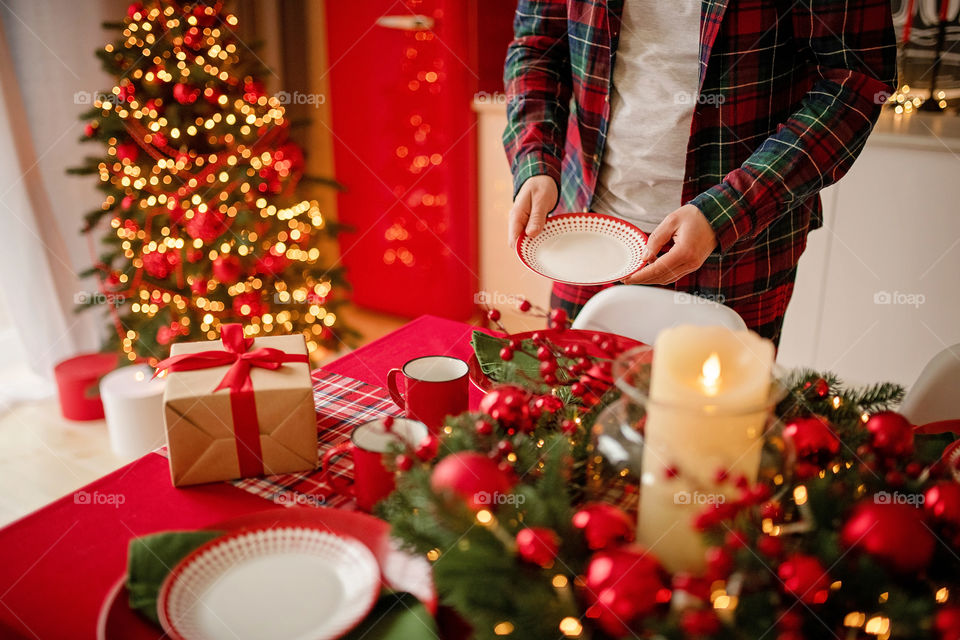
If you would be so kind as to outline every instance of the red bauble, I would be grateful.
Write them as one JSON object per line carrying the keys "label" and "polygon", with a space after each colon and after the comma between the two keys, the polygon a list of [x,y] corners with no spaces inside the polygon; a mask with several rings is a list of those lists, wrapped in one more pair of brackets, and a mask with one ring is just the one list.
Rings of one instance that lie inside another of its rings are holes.
{"label": "red bauble", "polygon": [[766,555],[772,557],[779,556],[783,550],[783,545],[782,540],[778,537],[766,535],[765,534],[758,537],[756,544],[757,550]]}
{"label": "red bauble", "polygon": [[211,242],[219,237],[226,229],[224,214],[214,211],[206,210],[204,211],[195,211],[193,217],[185,223],[184,228],[191,238],[202,240],[205,244]]}
{"label": "red bauble", "polygon": [[605,503],[591,503],[586,505],[574,514],[572,521],[574,527],[581,529],[588,546],[592,550],[602,550],[616,544],[633,541],[634,537],[634,522],[621,510]]}
{"label": "red bauble", "polygon": [[536,418],[545,413],[550,414],[554,414],[562,410],[564,406],[563,400],[551,394],[546,394],[535,397],[531,404],[531,410]]}
{"label": "red bauble", "polygon": [[498,387],[486,394],[480,403],[479,408],[480,412],[487,414],[506,428],[514,428],[524,430],[530,430],[533,425],[530,418],[529,405],[529,393],[521,387],[506,385]]}
{"label": "red bauble", "polygon": [[560,544],[560,538],[552,529],[540,527],[532,527],[520,530],[516,536],[517,554],[525,561],[545,568],[552,565],[556,557]]}
{"label": "red bauble", "polygon": [[197,27],[190,27],[184,35],[183,38],[183,43],[187,46],[194,49],[199,49],[203,44],[203,35]]}
{"label": "red bauble", "polygon": [[157,147],[163,147],[167,145],[168,141],[165,135],[159,132],[152,134],[151,139],[151,144]]}
{"label": "red bauble", "polygon": [[783,434],[785,440],[799,458],[824,462],[837,454],[840,448],[840,442],[829,423],[825,418],[818,416],[811,416],[793,420],[784,427]]}
{"label": "red bauble", "polygon": [[133,18],[137,13],[144,15],[144,8],[143,3],[139,2],[134,2],[128,6],[127,14],[129,18]]}
{"label": "red bauble", "polygon": [[415,453],[418,458],[423,461],[429,461],[436,457],[439,447],[439,440],[436,436],[431,434],[424,437],[417,446]]}
{"label": "red bauble", "polygon": [[191,13],[195,18],[198,25],[202,27],[209,27],[214,25],[217,19],[215,11],[213,7],[207,7],[199,5],[195,5]]}
{"label": "red bauble", "polygon": [[235,313],[246,318],[261,315],[266,309],[261,299],[259,292],[253,291],[249,291],[234,296],[232,300],[232,307]]}
{"label": "red bauble", "polygon": [[97,127],[95,123],[87,123],[84,128],[84,133],[87,138],[92,137],[95,135]]}
{"label": "red bauble", "polygon": [[818,379],[814,381],[813,386],[814,393],[820,398],[826,398],[830,391],[830,387],[826,380],[822,378],[818,378]]}
{"label": "red bauble", "polygon": [[858,549],[869,554],[896,571],[907,573],[919,571],[928,565],[934,550],[935,541],[931,532],[924,523],[920,509],[904,504],[877,503],[870,499],[857,504],[841,530],[840,541],[845,547]]}
{"label": "red bauble", "polygon": [[471,509],[477,510],[495,506],[499,496],[508,494],[512,488],[509,476],[500,470],[495,462],[482,454],[474,452],[460,452],[446,456],[434,468],[431,477],[431,488],[436,492],[449,492],[464,500]]}
{"label": "red bauble", "polygon": [[201,277],[195,277],[190,284],[191,291],[196,295],[204,295],[207,291],[208,279]]}
{"label": "red bauble", "polygon": [[250,103],[256,103],[259,98],[264,95],[265,91],[263,83],[256,80],[249,80],[244,83],[243,89],[244,93],[244,100]]}
{"label": "red bauble", "polygon": [[127,142],[116,145],[116,157],[122,161],[126,160],[132,163],[136,161],[139,155],[140,149],[136,143],[132,142]]}
{"label": "red bauble", "polygon": [[631,634],[631,628],[644,617],[652,613],[661,605],[669,601],[672,594],[665,581],[665,574],[656,558],[642,547],[628,546],[598,552],[592,556],[588,564],[584,581],[586,589],[585,597],[589,605],[585,615],[596,622],[606,633],[616,637]]}
{"label": "red bauble", "polygon": [[200,94],[200,90],[190,85],[183,83],[176,83],[173,88],[173,96],[176,101],[181,104],[191,104],[196,101]]}
{"label": "red bauble", "polygon": [[914,432],[911,423],[903,416],[895,412],[887,411],[872,415],[864,426],[871,435],[871,445],[875,451],[884,455],[896,457],[905,457],[911,455],[914,450]]}
{"label": "red bauble", "polygon": [[806,604],[821,604],[826,601],[830,583],[830,578],[817,557],[810,555],[796,553],[787,557],[780,565],[777,572],[785,591],[792,594]]}
{"label": "red bauble", "polygon": [[121,201],[121,205],[122,209],[126,210],[130,209],[134,202],[134,198],[130,195],[126,195]]}
{"label": "red bauble", "polygon": [[725,580],[730,574],[734,567],[734,559],[730,551],[721,546],[714,546],[708,548],[705,552],[707,571],[707,577],[713,580]]}
{"label": "red bauble", "polygon": [[960,640],[960,605],[953,604],[942,608],[937,611],[934,618],[934,627],[937,631],[939,640]]}
{"label": "red bauble", "polygon": [[960,483],[952,481],[942,481],[925,490],[923,508],[930,518],[934,521],[960,530]]}
{"label": "red bauble", "polygon": [[291,262],[289,258],[284,254],[276,255],[271,251],[259,259],[256,264],[255,268],[258,273],[266,275],[276,275],[280,274],[290,266]]}
{"label": "red bauble", "polygon": [[717,633],[720,629],[720,621],[713,609],[699,609],[695,610],[688,610],[683,613],[680,620],[680,625],[685,634],[692,636],[708,636]]}
{"label": "red bauble", "polygon": [[235,284],[239,280],[241,273],[241,264],[239,258],[233,255],[228,254],[219,256],[212,261],[212,272],[214,277],[220,282],[229,285]]}
{"label": "red bauble", "polygon": [[144,253],[142,257],[143,267],[147,274],[157,279],[166,279],[176,268],[180,263],[180,257],[178,252],[174,251],[166,251],[162,253],[156,251]]}

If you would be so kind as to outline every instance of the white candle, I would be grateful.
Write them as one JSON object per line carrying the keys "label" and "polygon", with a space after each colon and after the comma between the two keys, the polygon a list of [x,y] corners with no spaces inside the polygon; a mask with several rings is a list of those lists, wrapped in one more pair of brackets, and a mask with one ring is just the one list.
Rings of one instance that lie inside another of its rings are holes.
{"label": "white candle", "polygon": [[703,548],[699,533],[692,528],[692,520],[711,503],[733,499],[736,494],[731,482],[717,483],[717,473],[723,469],[732,478],[743,474],[753,483],[758,473],[763,431],[767,419],[774,348],[771,342],[748,331],[734,331],[720,327],[680,326],[662,331],[654,345],[644,443],[638,530],[638,539],[652,551],[670,571],[701,571],[704,566]]}
{"label": "white candle", "polygon": [[104,376],[100,383],[100,392],[112,448],[115,453],[124,458],[137,458],[165,444],[166,440],[163,418],[163,395],[165,380],[161,378],[153,378],[153,369],[147,365],[132,365],[118,369]]}

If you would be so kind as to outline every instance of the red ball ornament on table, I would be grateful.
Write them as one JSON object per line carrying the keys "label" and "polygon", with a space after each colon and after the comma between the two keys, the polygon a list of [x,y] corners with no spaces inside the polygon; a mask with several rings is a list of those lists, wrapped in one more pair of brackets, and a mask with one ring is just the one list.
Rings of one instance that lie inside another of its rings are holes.
{"label": "red ball ornament on table", "polygon": [[952,481],[940,481],[925,491],[923,507],[929,518],[935,522],[955,528],[960,534],[960,483]]}
{"label": "red ball ornament on table", "polygon": [[634,541],[634,521],[621,510],[605,503],[592,503],[586,505],[574,514],[571,524],[582,531],[588,546],[591,550],[601,550],[621,543]]}
{"label": "red ball ornament on table", "polygon": [[510,385],[505,385],[498,387],[487,393],[481,401],[479,407],[480,412],[488,415],[506,428],[512,428],[524,430],[532,429],[532,423],[529,410],[529,393],[523,388]]}
{"label": "red ball ornament on table", "polygon": [[656,558],[640,546],[627,546],[598,552],[593,555],[588,564],[584,581],[586,589],[585,598],[589,604],[586,614],[587,618],[593,620],[608,634],[618,637],[632,633],[632,627],[671,599],[672,593],[665,581],[665,574]]}
{"label": "red ball ornament on table", "polygon": [[818,416],[811,416],[792,420],[784,427],[783,436],[785,440],[799,458],[818,461],[825,461],[839,453],[840,447],[840,442],[830,424],[825,418]]}
{"label": "red ball ornament on table", "polygon": [[871,415],[864,426],[871,435],[871,445],[874,450],[883,455],[895,457],[906,457],[912,454],[914,450],[914,433],[912,424],[903,416],[898,413],[890,411],[886,411]]}
{"label": "red ball ornament on table", "polygon": [[516,541],[518,555],[525,561],[545,568],[551,566],[556,558],[560,543],[559,537],[552,529],[540,527],[529,527],[517,532]]}
{"label": "red ball ornament on table", "polygon": [[798,598],[801,602],[812,605],[821,604],[826,601],[828,595],[830,582],[829,576],[817,557],[798,553],[788,556],[778,567],[777,574],[783,584],[784,590]]}
{"label": "red ball ornament on table", "polygon": [[446,456],[434,467],[431,477],[431,488],[438,493],[448,493],[459,497],[474,511],[494,506],[497,494],[508,494],[512,489],[512,484],[508,475],[498,468],[497,463],[482,454],[474,452],[460,452]]}
{"label": "red ball ornament on table", "polygon": [[922,570],[928,566],[934,550],[935,541],[931,532],[923,522],[922,513],[919,509],[905,504],[877,503],[871,498],[857,504],[841,529],[840,538],[842,546],[859,550],[872,556],[882,563],[899,572],[910,573]]}

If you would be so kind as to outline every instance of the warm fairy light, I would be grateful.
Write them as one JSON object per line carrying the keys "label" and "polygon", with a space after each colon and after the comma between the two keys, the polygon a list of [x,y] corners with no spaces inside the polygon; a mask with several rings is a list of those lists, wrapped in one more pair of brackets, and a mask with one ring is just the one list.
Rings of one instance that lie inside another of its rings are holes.
{"label": "warm fairy light", "polygon": [[949,596],[949,591],[947,587],[942,587],[937,591],[935,595],[935,599],[937,603],[944,603],[948,600]]}
{"label": "warm fairy light", "polygon": [[493,516],[491,512],[485,509],[482,509],[477,512],[476,517],[477,522],[483,525],[490,524],[493,520]]}
{"label": "warm fairy light", "polygon": [[864,625],[866,621],[866,615],[862,612],[850,612],[844,617],[843,624],[844,626],[852,628],[858,628]]}
{"label": "warm fairy light", "polygon": [[718,353],[714,352],[703,363],[699,381],[707,395],[713,396],[718,392],[721,372],[721,365]]}
{"label": "warm fairy light", "polygon": [[834,409],[838,409],[840,407],[841,403],[842,402],[840,397],[838,396],[834,396],[832,400],[832,404],[834,408]]}
{"label": "warm fairy light", "polygon": [[580,636],[583,630],[583,627],[579,620],[569,616],[562,619],[559,625],[559,629],[566,637],[576,637]]}
{"label": "warm fairy light", "polygon": [[553,586],[558,589],[562,589],[567,587],[569,583],[568,578],[562,574],[558,574],[553,577],[552,582]]}
{"label": "warm fairy light", "polygon": [[882,616],[875,616],[867,620],[864,630],[867,634],[882,636],[889,634],[890,630],[890,619]]}
{"label": "warm fairy light", "polygon": [[503,636],[509,635],[513,633],[514,629],[514,625],[508,621],[503,621],[496,624],[493,630],[496,635]]}
{"label": "warm fairy light", "polygon": [[799,485],[794,488],[793,492],[793,496],[795,504],[799,506],[805,504],[808,496],[806,488],[804,485]]}

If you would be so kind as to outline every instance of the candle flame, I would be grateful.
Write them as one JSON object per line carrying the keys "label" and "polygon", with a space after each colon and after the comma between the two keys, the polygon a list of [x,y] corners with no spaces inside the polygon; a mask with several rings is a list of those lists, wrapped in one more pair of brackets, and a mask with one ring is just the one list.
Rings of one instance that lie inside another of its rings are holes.
{"label": "candle flame", "polygon": [[721,371],[721,365],[718,353],[714,352],[707,358],[703,364],[701,372],[701,383],[705,389],[708,395],[715,395],[718,389]]}

